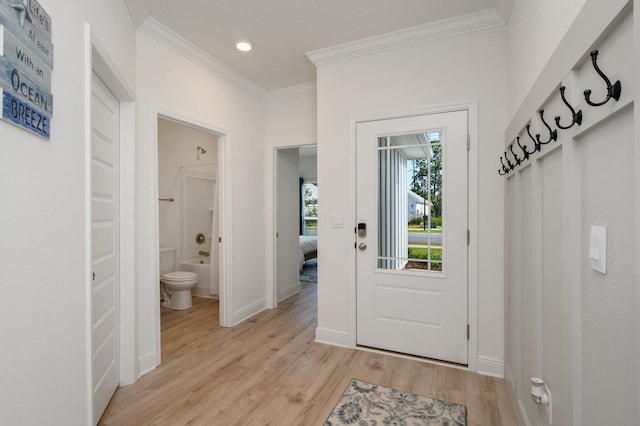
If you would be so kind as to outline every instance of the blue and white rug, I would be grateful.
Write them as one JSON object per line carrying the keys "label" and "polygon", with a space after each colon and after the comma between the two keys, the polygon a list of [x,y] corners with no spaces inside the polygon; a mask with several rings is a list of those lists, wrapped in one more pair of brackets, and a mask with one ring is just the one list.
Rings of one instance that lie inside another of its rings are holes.
{"label": "blue and white rug", "polygon": [[307,261],[304,264],[303,270],[300,273],[300,281],[305,282],[317,282],[317,259],[314,258]]}
{"label": "blue and white rug", "polygon": [[466,426],[466,407],[458,404],[447,402],[364,382],[353,378],[332,412],[325,422],[324,426],[348,425],[367,426],[405,426],[426,425],[449,426]]}

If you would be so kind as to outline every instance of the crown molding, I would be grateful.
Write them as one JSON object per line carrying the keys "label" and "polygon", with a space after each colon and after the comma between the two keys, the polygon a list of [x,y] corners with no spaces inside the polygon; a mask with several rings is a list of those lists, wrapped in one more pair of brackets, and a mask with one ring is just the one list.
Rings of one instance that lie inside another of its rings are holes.
{"label": "crown molding", "polygon": [[505,24],[507,24],[509,20],[510,16],[511,9],[513,4],[513,0],[497,0],[496,3],[496,9],[501,16],[504,21]]}
{"label": "crown molding", "polygon": [[506,13],[504,3],[508,3],[510,8],[511,0],[503,0],[500,4],[501,10],[491,9],[409,28],[339,45],[307,52],[307,56],[316,66],[329,63],[341,61],[430,41],[501,26],[507,24],[502,13]]}
{"label": "crown molding", "polygon": [[311,96],[316,96],[316,86],[315,82],[313,83],[308,83],[292,86],[270,90],[267,93],[266,97],[268,101],[273,101],[289,99],[298,97]]}
{"label": "crown molding", "polygon": [[148,16],[148,14],[144,2],[141,0],[125,0],[125,3],[128,9],[134,23],[136,27],[140,27],[145,20]]}
{"label": "crown molding", "polygon": [[267,91],[255,83],[235,71],[203,50],[199,48],[152,17],[147,17],[139,28],[140,31],[190,60],[218,77],[235,86],[264,101],[267,95]]}

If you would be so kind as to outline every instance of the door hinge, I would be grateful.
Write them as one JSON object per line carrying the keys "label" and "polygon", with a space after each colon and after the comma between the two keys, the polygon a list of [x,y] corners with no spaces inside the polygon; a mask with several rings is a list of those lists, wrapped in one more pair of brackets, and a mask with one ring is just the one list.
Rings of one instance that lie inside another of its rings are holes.
{"label": "door hinge", "polygon": [[92,274],[92,281],[95,281],[96,275],[94,271]]}
{"label": "door hinge", "polygon": [[467,150],[470,151],[470,135],[467,135]]}
{"label": "door hinge", "polygon": [[470,326],[468,323],[467,328],[467,339],[470,340]]}
{"label": "door hinge", "polygon": [[467,233],[467,244],[469,247],[470,243],[470,231],[468,228]]}
{"label": "door hinge", "polygon": [[219,237],[218,240],[219,243],[223,242],[222,241],[222,237]]}

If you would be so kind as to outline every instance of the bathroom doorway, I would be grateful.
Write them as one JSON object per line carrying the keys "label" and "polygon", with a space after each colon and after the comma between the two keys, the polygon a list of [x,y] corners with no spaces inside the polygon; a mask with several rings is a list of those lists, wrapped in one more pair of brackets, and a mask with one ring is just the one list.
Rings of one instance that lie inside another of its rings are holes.
{"label": "bathroom doorway", "polygon": [[[223,240],[225,217],[224,134],[203,126],[159,114],[157,118],[157,139],[158,253],[173,250],[176,254],[172,266],[172,270],[192,272],[198,274],[198,284],[191,290],[192,298],[218,299],[219,303],[212,303],[213,309],[219,309],[220,325],[225,325],[224,258]],[[160,305],[162,297],[158,273],[157,287],[157,299],[158,349],[160,353],[161,311]]]}

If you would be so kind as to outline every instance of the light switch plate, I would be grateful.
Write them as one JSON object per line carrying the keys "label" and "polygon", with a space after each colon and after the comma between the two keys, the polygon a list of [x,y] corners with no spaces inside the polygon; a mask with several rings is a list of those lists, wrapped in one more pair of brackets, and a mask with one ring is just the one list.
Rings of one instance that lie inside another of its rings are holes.
{"label": "light switch plate", "polygon": [[343,228],[344,226],[344,218],[341,216],[333,216],[331,219],[331,227],[334,228]]}
{"label": "light switch plate", "polygon": [[589,257],[589,261],[592,269],[601,273],[606,274],[607,270],[606,266],[607,264],[607,228],[604,226],[592,225],[590,234]]}

